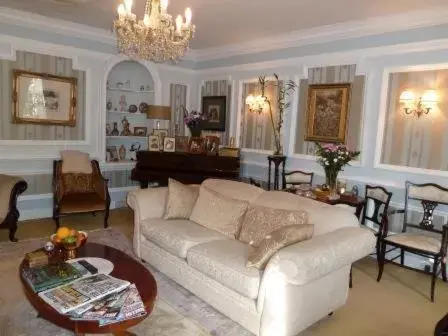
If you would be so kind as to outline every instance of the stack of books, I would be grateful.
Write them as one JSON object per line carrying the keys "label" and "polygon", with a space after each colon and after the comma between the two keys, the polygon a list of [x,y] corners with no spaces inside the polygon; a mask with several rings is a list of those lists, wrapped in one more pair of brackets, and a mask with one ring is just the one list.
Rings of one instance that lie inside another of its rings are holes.
{"label": "stack of books", "polygon": [[27,260],[29,266],[32,267],[40,266],[48,264],[48,258],[47,254],[43,251],[41,250],[37,250],[39,251],[30,252],[25,254],[25,260]]}

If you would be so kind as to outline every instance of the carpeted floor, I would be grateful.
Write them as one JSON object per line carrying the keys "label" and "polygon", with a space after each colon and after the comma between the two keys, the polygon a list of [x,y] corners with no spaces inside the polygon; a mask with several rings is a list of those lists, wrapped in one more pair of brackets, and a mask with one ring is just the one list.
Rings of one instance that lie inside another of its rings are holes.
{"label": "carpeted floor", "polygon": [[[438,281],[436,288],[436,302],[432,304],[429,300],[430,276],[404,269],[391,265],[386,266],[382,281],[378,284],[376,280],[377,268],[375,259],[366,258],[355,264],[353,276],[354,282],[354,288],[350,290],[348,303],[331,317],[324,319],[304,332],[299,336],[374,336],[396,336],[400,335],[423,336],[432,336],[436,322],[448,312],[448,284]],[[50,219],[44,219],[21,222],[17,234],[18,239],[24,239],[47,236],[53,232],[55,223]],[[112,211],[110,219],[110,226],[119,230],[131,240],[133,223],[132,212],[126,208]],[[101,227],[102,216],[80,215],[64,219],[63,224],[75,227],[79,229],[89,230]],[[0,230],[0,241],[7,241],[7,230]]]}

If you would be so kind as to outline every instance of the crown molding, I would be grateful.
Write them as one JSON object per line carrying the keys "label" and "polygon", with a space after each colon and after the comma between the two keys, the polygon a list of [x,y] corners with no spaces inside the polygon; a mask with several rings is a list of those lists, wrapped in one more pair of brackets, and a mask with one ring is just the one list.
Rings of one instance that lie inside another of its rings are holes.
{"label": "crown molding", "polygon": [[433,9],[421,11],[415,11],[403,14],[385,16],[347,22],[294,31],[289,33],[276,35],[235,44],[230,44],[222,46],[192,50],[190,56],[197,62],[255,53],[329,42],[340,40],[393,32],[438,25],[448,23],[448,8],[446,6]]}

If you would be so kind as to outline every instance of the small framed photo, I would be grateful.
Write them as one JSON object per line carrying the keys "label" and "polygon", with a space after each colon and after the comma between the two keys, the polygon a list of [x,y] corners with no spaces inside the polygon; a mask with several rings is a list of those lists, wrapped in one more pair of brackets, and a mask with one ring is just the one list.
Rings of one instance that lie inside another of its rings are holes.
{"label": "small framed photo", "polygon": [[171,137],[165,137],[164,140],[164,144],[163,151],[166,152],[175,152],[175,138]]}
{"label": "small framed photo", "polygon": [[206,136],[205,141],[205,151],[207,155],[218,155],[219,153],[219,145],[220,141],[219,137],[215,136]]}
{"label": "small framed photo", "polygon": [[204,138],[196,137],[191,137],[189,141],[188,152],[192,154],[203,154],[204,152]]}
{"label": "small framed photo", "polygon": [[146,136],[147,134],[147,127],[143,127],[137,126],[135,127],[134,128],[134,136]]}
{"label": "small framed photo", "polygon": [[160,140],[159,136],[156,135],[152,135],[148,137],[148,147],[149,151],[160,151]]}
{"label": "small framed photo", "polygon": [[168,129],[154,129],[152,133],[152,135],[157,136],[159,136],[160,140],[160,144],[163,145],[164,143],[164,138],[168,136]]}
{"label": "small framed photo", "polygon": [[[119,155],[118,148],[115,146],[110,146],[106,148],[106,159],[109,159],[109,162],[118,162],[119,160]],[[110,154],[107,154],[108,153]]]}
{"label": "small framed photo", "polygon": [[189,137],[185,136],[176,136],[175,139],[175,151],[178,152],[188,152],[189,144]]}

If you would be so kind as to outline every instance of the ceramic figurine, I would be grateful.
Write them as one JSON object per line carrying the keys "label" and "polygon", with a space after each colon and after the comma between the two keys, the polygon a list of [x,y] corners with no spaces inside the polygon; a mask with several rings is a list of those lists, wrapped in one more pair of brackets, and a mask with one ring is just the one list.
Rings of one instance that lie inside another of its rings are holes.
{"label": "ceramic figurine", "polygon": [[130,124],[128,120],[124,117],[121,123],[122,123],[122,130],[120,135],[123,136],[131,136],[132,134],[131,130],[130,129]]}
{"label": "ceramic figurine", "polygon": [[119,156],[120,160],[125,160],[126,156],[126,149],[124,145],[122,144],[119,149]]}
{"label": "ceramic figurine", "polygon": [[121,82],[117,82],[116,85],[117,88],[119,89],[123,88],[123,83]]}
{"label": "ceramic figurine", "polygon": [[119,135],[118,124],[117,122],[113,122],[113,129],[110,133],[111,136],[117,136]]}
{"label": "ceramic figurine", "polygon": [[120,111],[122,112],[126,112],[126,110],[127,104],[125,95],[121,95],[119,102],[120,107]]}
{"label": "ceramic figurine", "polygon": [[138,152],[141,148],[141,144],[139,143],[134,143],[131,145],[130,152],[130,160],[135,161],[137,160],[137,150]]}
{"label": "ceramic figurine", "polygon": [[111,127],[110,123],[106,123],[106,136],[110,136],[112,131],[111,128]]}
{"label": "ceramic figurine", "polygon": [[109,113],[112,109],[112,103],[110,99],[109,98],[106,104],[106,108]]}
{"label": "ceramic figurine", "polygon": [[146,85],[146,90],[148,91],[152,90],[151,89],[149,85]]}
{"label": "ceramic figurine", "polygon": [[359,190],[357,185],[354,185],[352,188],[351,192],[353,196],[357,196],[355,197],[359,196]]}
{"label": "ceramic figurine", "polygon": [[140,91],[145,91],[145,86],[143,85],[140,86]]}

